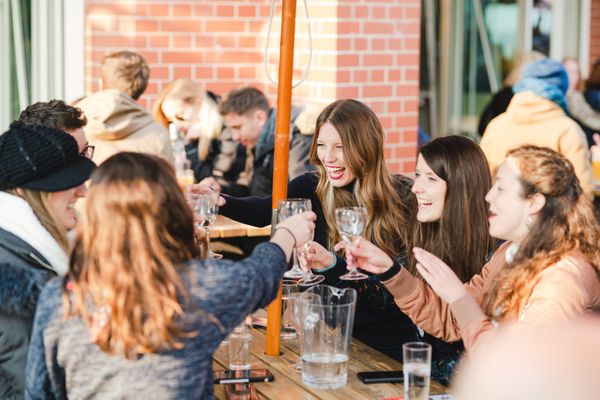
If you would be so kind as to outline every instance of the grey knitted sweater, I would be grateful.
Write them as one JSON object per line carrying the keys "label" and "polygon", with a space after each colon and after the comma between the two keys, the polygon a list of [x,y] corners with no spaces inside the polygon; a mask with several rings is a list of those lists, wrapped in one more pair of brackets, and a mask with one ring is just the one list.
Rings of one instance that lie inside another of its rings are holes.
{"label": "grey knitted sweater", "polygon": [[[48,283],[39,298],[27,363],[26,397],[30,399],[183,399],[213,399],[212,354],[221,341],[250,313],[258,308],[266,305],[275,297],[282,274],[286,266],[285,254],[276,244],[264,243],[257,246],[251,256],[238,262],[192,260],[181,275],[189,291],[192,302],[196,307],[186,309],[186,323],[198,332],[197,336],[186,340],[182,350],[171,350],[143,356],[134,360],[106,354],[90,341],[89,333],[81,318],[64,319],[61,295],[61,278],[55,278]],[[215,318],[207,318],[206,313],[212,314]]]}

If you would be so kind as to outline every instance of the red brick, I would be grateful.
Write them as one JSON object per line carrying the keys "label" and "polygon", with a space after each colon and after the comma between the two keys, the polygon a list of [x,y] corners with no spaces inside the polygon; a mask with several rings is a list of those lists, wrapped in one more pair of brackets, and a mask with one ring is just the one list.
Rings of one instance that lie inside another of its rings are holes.
{"label": "red brick", "polygon": [[231,21],[206,21],[206,31],[213,32],[226,32],[230,33],[237,32],[244,32],[245,27],[243,22]]}
{"label": "red brick", "polygon": [[168,36],[164,35],[159,35],[161,36],[149,36],[149,44],[151,48],[162,47],[169,47],[170,45],[170,41]]}
{"label": "red brick", "polygon": [[360,82],[360,83],[364,82],[368,82],[368,71],[362,70],[354,70],[352,73],[352,81],[355,82]]}
{"label": "red brick", "polygon": [[354,40],[354,50],[360,51],[368,49],[368,40],[363,38],[357,38],[352,40]]}
{"label": "red brick", "polygon": [[174,4],[175,5],[171,5],[171,11],[173,16],[180,16],[187,17],[192,15],[192,8],[190,5]]}
{"label": "red brick", "polygon": [[355,6],[353,15],[356,19],[365,19],[369,18],[369,8],[366,6]]}
{"label": "red brick", "polygon": [[[340,51],[351,51],[352,49],[352,39],[350,38],[337,38],[337,50]],[[318,41],[320,45],[322,41]],[[319,46],[319,48],[324,48],[320,46]]]}
{"label": "red brick", "polygon": [[196,79],[212,79],[214,78],[213,69],[212,67],[196,67],[195,70],[195,75]]}
{"label": "red brick", "polygon": [[176,33],[181,32],[189,33],[200,32],[201,30],[201,22],[198,20],[161,20],[160,23],[160,28],[161,32],[172,32]]}
{"label": "red brick", "polygon": [[357,22],[339,22],[337,25],[337,32],[342,35],[351,34],[357,34],[360,30],[360,24]]}
{"label": "red brick", "polygon": [[173,70],[173,77],[174,79],[185,78],[191,78],[192,76],[192,68],[190,67],[174,67]]}
{"label": "red brick", "polygon": [[241,17],[257,17],[258,15],[258,11],[256,6],[252,5],[241,5],[237,7],[238,11],[238,16]]}
{"label": "red brick", "polygon": [[371,50],[376,51],[381,51],[386,50],[386,39],[380,38],[375,38],[371,39]]}
{"label": "red brick", "polygon": [[350,6],[339,4],[337,8],[337,12],[338,18],[351,18],[352,16],[352,12],[353,8]]}
{"label": "red brick", "polygon": [[221,67],[217,69],[217,78],[220,79],[232,79],[235,77],[235,73],[234,68],[228,67]]}
{"label": "red brick", "polygon": [[213,36],[203,35],[196,35],[195,40],[195,44],[197,48],[210,48],[212,52],[215,41],[215,39]]}
{"label": "red brick", "polygon": [[167,67],[160,67],[156,66],[151,69],[151,76],[152,80],[157,79],[163,79],[168,80],[171,78],[169,68]]}
{"label": "red brick", "polygon": [[223,6],[218,6],[216,7],[217,13],[216,11],[216,16],[221,17],[233,17],[235,14],[235,7],[231,5],[225,5]]}
{"label": "red brick", "polygon": [[380,53],[373,54],[365,54],[364,59],[364,65],[369,66],[389,66],[393,65],[394,56],[390,54]]}
{"label": "red brick", "polygon": [[199,2],[194,5],[194,9],[193,14],[195,16],[207,17],[211,17],[214,16],[213,13],[213,6],[209,3],[212,3],[212,1],[209,1],[205,2]]}
{"label": "red brick", "polygon": [[216,37],[216,41],[217,45],[229,48],[236,48],[235,42],[235,38],[232,36],[218,36],[220,37]]}
{"label": "red brick", "polygon": [[154,16],[168,16],[170,11],[169,10],[169,5],[167,4],[150,4],[149,7],[149,15]]}
{"label": "red brick", "polygon": [[347,87],[338,87],[337,90],[336,98],[342,99],[345,98],[357,98],[359,97],[358,92],[359,94],[358,87],[356,86],[351,86]]}
{"label": "red brick", "polygon": [[390,35],[395,33],[394,24],[389,23],[375,22],[365,22],[363,28],[365,33],[374,34],[385,34]]}
{"label": "red brick", "polygon": [[192,37],[188,35],[183,35],[185,36],[179,35],[175,35],[177,36],[173,36],[173,47],[178,48],[188,48],[192,47]]}
{"label": "red brick", "polygon": [[239,67],[238,74],[237,78],[243,79],[247,79],[256,78],[256,68],[254,67]]}
{"label": "red brick", "polygon": [[337,57],[338,66],[343,67],[355,66],[359,65],[360,59],[359,55],[353,54],[349,54],[345,55],[343,54]]}
{"label": "red brick", "polygon": [[257,41],[256,37],[252,36],[240,36],[242,37],[238,37],[238,44],[240,48],[255,48],[257,45]]}
{"label": "red brick", "polygon": [[175,52],[169,51],[171,52],[163,52],[162,61],[167,64],[172,63],[199,63],[203,62],[204,58],[202,53],[198,52]]}
{"label": "red brick", "polygon": [[135,30],[138,32],[154,32],[158,30],[158,22],[155,20],[136,20],[135,23]]}
{"label": "red brick", "polygon": [[370,77],[369,80],[372,81],[376,82],[380,82],[385,80],[385,71],[381,70],[373,70],[369,72]]}
{"label": "red brick", "polygon": [[389,7],[381,6],[374,6],[371,10],[371,18],[378,19],[382,19],[386,18],[386,9]]}
{"label": "red brick", "polygon": [[393,91],[391,87],[387,85],[383,86],[384,85],[380,85],[378,86],[364,86],[362,92],[364,97],[387,97],[391,96]]}

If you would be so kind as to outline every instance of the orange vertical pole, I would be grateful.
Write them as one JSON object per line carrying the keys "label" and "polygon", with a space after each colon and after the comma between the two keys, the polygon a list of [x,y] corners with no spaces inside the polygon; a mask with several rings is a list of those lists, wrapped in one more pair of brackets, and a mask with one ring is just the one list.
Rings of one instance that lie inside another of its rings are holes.
{"label": "orange vertical pole", "polygon": [[[272,199],[273,219],[274,225],[276,221],[275,216],[279,201],[287,197],[288,168],[289,158],[290,121],[291,111],[291,98],[293,71],[293,63],[295,32],[296,0],[282,0],[282,23],[281,30],[277,104],[273,182]],[[281,300],[282,292],[280,287],[277,298],[268,306],[267,333],[266,342],[266,354],[272,356],[279,355],[280,351]]]}

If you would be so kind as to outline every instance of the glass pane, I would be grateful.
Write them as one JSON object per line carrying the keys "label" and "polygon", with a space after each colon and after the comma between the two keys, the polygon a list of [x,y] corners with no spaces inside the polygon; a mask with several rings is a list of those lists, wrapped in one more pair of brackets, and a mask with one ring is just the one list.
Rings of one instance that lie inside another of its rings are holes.
{"label": "glass pane", "polygon": [[31,0],[20,0],[16,2],[20,7],[20,13],[21,19],[20,21],[21,31],[15,31],[14,27],[19,25],[14,22],[12,9],[9,14],[10,34],[9,52],[10,74],[10,114],[13,119],[18,118],[20,111],[19,95],[22,88],[19,87],[19,81],[17,75],[17,58],[19,55],[15,47],[15,41],[19,41],[23,44],[24,54],[23,64],[25,68],[26,79],[30,88],[31,86]]}

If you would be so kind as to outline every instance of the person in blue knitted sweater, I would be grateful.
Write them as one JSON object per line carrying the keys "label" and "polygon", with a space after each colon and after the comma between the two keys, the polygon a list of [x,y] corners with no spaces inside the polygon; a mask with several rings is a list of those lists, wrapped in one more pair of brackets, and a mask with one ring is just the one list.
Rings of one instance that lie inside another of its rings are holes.
{"label": "person in blue knitted sweater", "polygon": [[[327,106],[318,117],[310,153],[310,161],[318,169],[295,178],[288,184],[288,198],[310,198],[312,209],[317,216],[314,240],[310,247],[324,249],[328,260],[312,258],[311,267],[319,269],[315,272],[325,274],[325,284],[356,289],[358,294],[353,336],[374,348],[398,360],[402,359],[402,343],[419,339],[418,331],[410,319],[396,306],[391,295],[374,275],[363,281],[340,281],[339,276],[347,272],[343,255],[330,252],[340,239],[336,226],[334,213],[336,207],[364,205],[369,215],[365,233],[365,237],[383,247],[388,255],[395,257],[405,257],[410,227],[410,212],[417,209],[411,194],[412,181],[404,176],[391,174],[384,161],[384,131],[375,113],[365,104],[353,99],[337,100]],[[264,226],[271,223],[271,196],[237,198],[225,195],[226,204],[219,209],[223,215],[244,223],[256,226]]]}
{"label": "person in blue knitted sweater", "polygon": [[27,364],[26,395],[27,399],[110,398],[213,399],[212,354],[219,344],[249,313],[269,303],[275,296],[293,246],[307,242],[314,227],[315,214],[308,212],[294,216],[278,225],[270,242],[258,245],[251,256],[239,262],[199,259],[200,251],[194,243],[193,218],[171,168],[159,157],[137,153],[120,153],[105,161],[93,176],[82,224],[78,231],[67,277],[52,279],[41,293],[36,313]]}

